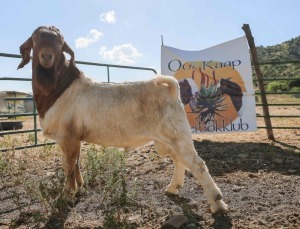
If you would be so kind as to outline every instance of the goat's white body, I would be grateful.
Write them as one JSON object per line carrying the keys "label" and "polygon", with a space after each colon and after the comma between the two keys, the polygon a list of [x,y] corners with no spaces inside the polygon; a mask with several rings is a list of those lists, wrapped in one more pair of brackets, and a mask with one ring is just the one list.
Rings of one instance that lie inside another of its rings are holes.
{"label": "goat's white body", "polygon": [[[189,126],[185,117],[184,109],[178,98],[170,97],[170,88],[166,85],[159,85],[154,81],[146,81],[116,84],[98,83],[93,82],[86,78],[82,78],[75,81],[72,84],[46,113],[44,119],[40,120],[44,135],[57,141],[67,135],[77,136],[80,140],[92,143],[123,148],[130,148],[142,145],[152,140],[160,140],[165,137],[169,137],[180,134],[190,134]],[[177,83],[171,86],[173,87],[178,83],[170,77],[159,76],[167,82],[173,80]]]}

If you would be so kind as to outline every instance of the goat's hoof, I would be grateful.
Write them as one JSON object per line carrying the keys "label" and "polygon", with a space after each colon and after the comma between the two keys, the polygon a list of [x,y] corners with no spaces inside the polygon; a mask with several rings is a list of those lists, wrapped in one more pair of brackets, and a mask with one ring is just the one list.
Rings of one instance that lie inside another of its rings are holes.
{"label": "goat's hoof", "polygon": [[84,184],[83,180],[82,182],[77,182],[77,185],[79,190],[83,188]]}
{"label": "goat's hoof", "polygon": [[218,200],[217,199],[213,205],[211,205],[211,209],[212,213],[217,214],[226,214],[228,211],[228,207],[222,199]]}
{"label": "goat's hoof", "polygon": [[82,188],[84,184],[84,181],[81,175],[80,177],[76,178],[77,188],[80,189]]}
{"label": "goat's hoof", "polygon": [[169,185],[168,185],[166,189],[165,190],[165,194],[168,195],[178,195],[179,191],[177,188],[174,188]]}
{"label": "goat's hoof", "polygon": [[76,191],[72,191],[64,189],[62,194],[61,197],[62,200],[68,203],[70,203],[74,202],[74,198],[75,198]]}

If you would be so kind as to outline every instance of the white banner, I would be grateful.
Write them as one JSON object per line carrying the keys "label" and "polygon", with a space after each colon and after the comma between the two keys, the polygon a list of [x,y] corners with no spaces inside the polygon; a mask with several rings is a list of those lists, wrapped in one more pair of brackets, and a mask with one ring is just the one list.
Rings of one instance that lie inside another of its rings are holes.
{"label": "white banner", "polygon": [[247,41],[246,37],[241,37],[210,48],[199,51],[185,51],[163,45],[161,48],[161,73],[165,75],[172,75],[179,81],[180,87],[181,98],[193,133],[221,133],[234,132],[257,131],[256,118],[255,99],[252,78],[251,64]]}

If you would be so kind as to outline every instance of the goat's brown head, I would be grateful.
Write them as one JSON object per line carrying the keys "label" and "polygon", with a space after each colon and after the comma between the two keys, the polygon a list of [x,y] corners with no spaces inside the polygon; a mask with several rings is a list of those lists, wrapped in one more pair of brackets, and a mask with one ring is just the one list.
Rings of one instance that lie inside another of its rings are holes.
{"label": "goat's brown head", "polygon": [[[18,69],[23,67],[30,62],[30,55],[31,49],[33,50],[32,67],[32,79],[33,93],[37,95],[37,93],[44,96],[48,96],[56,90],[55,94],[60,94],[64,89],[68,87],[75,78],[80,77],[80,70],[75,66],[74,53],[65,41],[59,30],[53,26],[40,26],[33,33],[20,47],[20,51],[22,58],[22,60],[18,67]],[[68,53],[71,57],[69,63],[66,59],[63,52]]]}
{"label": "goat's brown head", "polygon": [[64,40],[63,36],[57,28],[53,26],[41,26],[36,29],[33,33],[31,37],[26,40],[20,47],[20,52],[22,57],[22,61],[18,67],[18,69],[23,67],[30,62],[30,53],[33,48],[33,60],[34,64],[38,64],[41,67],[45,69],[50,69],[54,67],[55,63],[59,62],[61,57],[61,53],[64,52],[70,54],[71,58],[70,60],[71,64],[74,64],[74,53],[68,45]]}

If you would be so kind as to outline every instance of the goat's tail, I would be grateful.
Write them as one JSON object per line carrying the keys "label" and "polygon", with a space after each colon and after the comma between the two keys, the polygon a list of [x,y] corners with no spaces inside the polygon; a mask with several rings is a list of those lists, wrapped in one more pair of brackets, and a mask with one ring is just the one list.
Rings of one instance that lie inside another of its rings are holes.
{"label": "goat's tail", "polygon": [[168,87],[169,91],[170,95],[176,99],[178,99],[180,98],[179,91],[179,85],[177,80],[172,76],[159,75],[153,79],[154,83],[158,85],[162,85]]}

